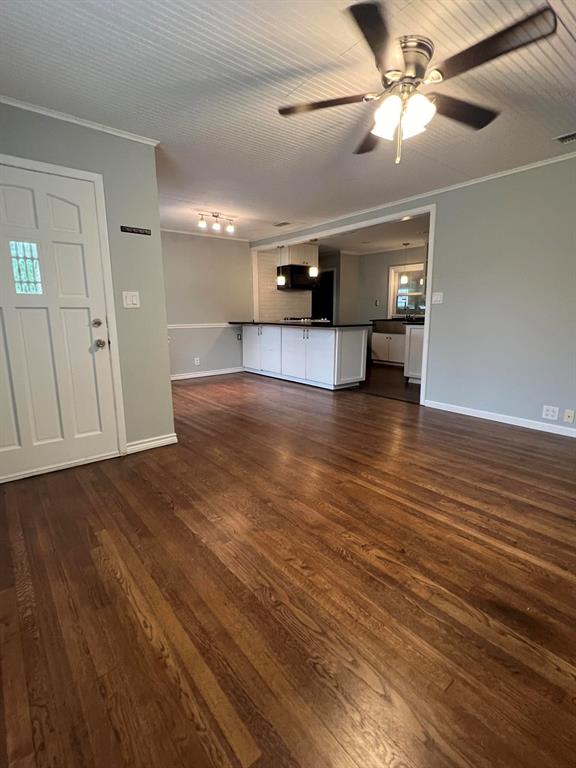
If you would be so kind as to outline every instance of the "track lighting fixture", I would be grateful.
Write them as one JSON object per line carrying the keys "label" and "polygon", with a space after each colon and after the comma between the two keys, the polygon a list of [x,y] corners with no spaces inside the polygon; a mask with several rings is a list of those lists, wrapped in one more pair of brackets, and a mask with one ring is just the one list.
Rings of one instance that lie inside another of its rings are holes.
{"label": "track lighting fixture", "polygon": [[198,228],[202,230],[207,230],[209,225],[209,220],[211,220],[210,227],[214,233],[218,233],[222,231],[223,227],[223,222],[226,222],[224,229],[228,235],[233,235],[236,230],[236,226],[232,218],[219,212],[210,212],[212,213],[199,212],[198,214],[199,218],[197,224]]}

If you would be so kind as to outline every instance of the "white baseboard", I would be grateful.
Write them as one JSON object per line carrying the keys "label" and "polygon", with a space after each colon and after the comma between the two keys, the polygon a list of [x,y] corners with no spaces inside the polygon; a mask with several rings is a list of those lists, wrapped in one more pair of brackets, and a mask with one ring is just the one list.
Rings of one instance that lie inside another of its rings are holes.
{"label": "white baseboard", "polygon": [[130,442],[127,445],[127,453],[130,454],[163,446],[175,443],[178,441],[176,433],[172,433],[166,435]]}
{"label": "white baseboard", "polygon": [[170,378],[173,381],[212,376],[236,373],[243,372],[245,369],[241,365],[240,367],[236,367],[203,371],[186,373],[176,374],[172,374]]}
{"label": "white baseboard", "polygon": [[539,421],[497,413],[480,410],[457,405],[429,400],[425,400],[423,404],[428,407],[441,410],[497,422],[569,437],[576,438],[576,429],[556,424],[547,424]]}
{"label": "white baseboard", "polygon": [[119,451],[115,451],[86,458],[50,465],[43,467],[24,471],[0,477],[0,483],[10,482],[16,480],[48,473],[61,470],[76,467],[85,464],[92,463],[120,456]]}

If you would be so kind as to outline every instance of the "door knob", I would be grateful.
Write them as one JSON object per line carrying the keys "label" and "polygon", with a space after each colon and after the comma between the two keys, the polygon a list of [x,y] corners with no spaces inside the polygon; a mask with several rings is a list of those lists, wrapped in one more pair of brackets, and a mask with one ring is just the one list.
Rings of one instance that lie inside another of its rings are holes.
{"label": "door knob", "polygon": [[96,339],[95,343],[96,347],[101,349],[105,347],[106,347],[106,342],[104,339],[98,338],[100,339]]}
{"label": "door knob", "polygon": [[93,327],[100,327],[102,324],[102,320],[98,318],[94,318],[91,323]]}

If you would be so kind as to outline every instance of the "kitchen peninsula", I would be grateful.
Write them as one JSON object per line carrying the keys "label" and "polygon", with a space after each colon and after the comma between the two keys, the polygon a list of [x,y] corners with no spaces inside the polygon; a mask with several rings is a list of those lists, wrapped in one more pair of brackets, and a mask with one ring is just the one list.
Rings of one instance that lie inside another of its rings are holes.
{"label": "kitchen peninsula", "polygon": [[369,324],[334,324],[309,320],[286,320],[274,322],[231,321],[229,325],[240,326],[242,331],[243,368],[248,372],[333,390],[356,386],[365,379],[367,343]]}

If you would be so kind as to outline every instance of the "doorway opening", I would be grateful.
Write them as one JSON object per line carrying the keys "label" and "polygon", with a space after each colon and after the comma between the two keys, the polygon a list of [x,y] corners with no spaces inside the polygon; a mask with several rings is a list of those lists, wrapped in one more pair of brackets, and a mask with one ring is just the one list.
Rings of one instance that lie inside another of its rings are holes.
{"label": "doorway opening", "polygon": [[[425,210],[391,217],[377,224],[318,238],[319,252],[319,285],[323,287],[312,297],[313,317],[325,316],[339,323],[369,323],[371,327],[368,337],[366,380],[360,384],[359,392],[419,404],[422,399],[421,385],[423,373],[427,313],[431,211]],[[332,316],[330,316],[330,288],[332,292]]]}

